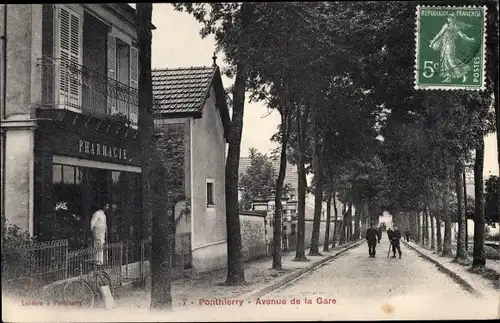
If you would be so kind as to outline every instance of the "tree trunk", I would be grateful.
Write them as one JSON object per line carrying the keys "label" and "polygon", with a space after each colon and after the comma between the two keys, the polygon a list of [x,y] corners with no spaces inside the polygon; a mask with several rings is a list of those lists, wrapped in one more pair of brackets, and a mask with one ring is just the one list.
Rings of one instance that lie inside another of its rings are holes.
{"label": "tree trunk", "polygon": [[[282,269],[281,254],[281,238],[282,234],[281,230],[282,214],[282,209],[281,198],[286,171],[287,157],[287,148],[289,136],[290,122],[290,112],[288,107],[283,107],[283,113],[281,113],[282,134],[281,143],[280,166],[276,183],[274,224],[273,239],[273,262],[272,269]],[[275,225],[279,223],[281,225]]]}
{"label": "tree trunk", "polygon": [[430,237],[429,233],[430,221],[430,211],[427,207],[425,215],[426,219],[425,228],[425,246],[426,248],[430,248],[430,241],[429,237]]}
{"label": "tree trunk", "polygon": [[323,198],[323,179],[322,156],[322,145],[320,141],[321,137],[317,126],[315,126],[314,151],[314,166],[315,188],[316,186],[314,197],[315,195],[314,212],[313,225],[311,237],[311,243],[310,247],[309,256],[320,256],[319,247],[319,241],[321,218]]}
{"label": "tree trunk", "polygon": [[421,242],[422,246],[426,247],[426,228],[427,216],[427,212],[426,208],[424,208],[422,214],[422,237]]}
{"label": "tree trunk", "polygon": [[450,172],[450,168],[447,164],[446,169],[446,175],[443,184],[442,200],[443,206],[443,220],[445,224],[445,230],[444,234],[443,245],[442,256],[446,256],[448,257],[452,256],[451,243],[451,226],[452,228],[451,217],[449,211],[449,200]]}
{"label": "tree trunk", "polygon": [[361,238],[360,237],[360,216],[359,205],[357,205],[355,206],[354,223],[354,231],[353,240]]}
{"label": "tree trunk", "polygon": [[[175,234],[175,227],[171,221],[173,217],[165,216],[165,210],[169,206],[167,192],[165,185],[165,173],[161,163],[157,158],[156,150],[153,143],[153,134],[154,130],[153,119],[153,112],[151,66],[151,49],[152,35],[151,31],[152,9],[152,4],[137,4],[137,10],[136,23],[138,31],[139,63],[140,68],[139,81],[139,105],[140,111],[139,116],[143,162],[142,170],[143,198],[143,226],[142,238],[152,236],[151,249],[151,296],[150,309],[172,310],[171,281],[170,272],[173,246],[169,237]],[[152,205],[154,191],[154,209]]]}
{"label": "tree trunk", "polygon": [[435,229],[434,222],[435,214],[433,210],[430,210],[430,220],[431,238],[431,250],[434,250],[435,248]]}
{"label": "tree trunk", "polygon": [[442,252],[443,248],[442,238],[441,225],[441,214],[438,210],[435,215],[436,227],[436,249],[437,253],[438,253]]}
{"label": "tree trunk", "polygon": [[367,201],[365,201],[363,205],[363,227],[361,232],[362,236],[362,238],[366,238],[366,231],[369,225],[367,221],[368,221],[369,217],[369,206]]}
{"label": "tree trunk", "polygon": [[347,239],[346,225],[347,207],[347,203],[343,203],[342,217],[341,232],[339,244],[341,245],[345,243]]}
{"label": "tree trunk", "polygon": [[151,299],[150,308],[155,309],[172,310],[172,301],[171,288],[172,278],[173,258],[175,247],[175,215],[174,211],[175,205],[171,201],[165,184],[168,180],[165,174],[165,170],[162,166],[160,160],[154,161],[156,182],[152,184],[153,197],[155,202],[153,208],[153,226],[151,250]]}
{"label": "tree trunk", "polygon": [[[229,129],[228,140],[228,150],[225,171],[226,222],[227,234],[227,272],[226,285],[230,286],[244,284],[245,280],[244,269],[241,257],[241,233],[239,213],[238,190],[238,186],[239,174],[238,174],[244,111],[246,83],[247,75],[246,57],[242,56],[237,58],[235,82],[233,88],[233,95],[232,118]],[[250,2],[248,3],[243,3],[240,10],[241,16],[241,29],[240,40],[237,45],[240,52],[245,52],[244,49],[247,43],[248,34],[245,29],[252,19],[256,4]]]}
{"label": "tree trunk", "polygon": [[417,243],[420,244],[421,244],[422,235],[421,224],[421,217],[420,212],[416,212],[416,216],[417,232]]}
{"label": "tree trunk", "polygon": [[238,175],[243,118],[245,97],[246,67],[244,63],[240,61],[237,65],[235,82],[233,92],[233,107],[232,120],[230,126],[230,131],[228,152],[225,171],[226,218],[227,236],[227,258],[228,264],[226,284],[231,286],[245,283],[244,269],[241,257],[241,232],[239,214],[238,191]]}
{"label": "tree trunk", "polygon": [[[142,226],[140,233],[140,239],[150,239],[152,236],[152,203],[150,182],[154,179],[150,176],[153,172],[151,169],[151,156],[153,153],[153,124],[152,111],[153,107],[152,100],[151,61],[151,50],[150,52],[152,37],[151,30],[144,27],[146,20],[151,19],[152,11],[152,4],[141,4],[137,6],[137,21],[139,58],[138,56],[140,71],[138,83],[139,99],[139,126],[141,142],[142,167],[141,171],[141,175],[142,210],[141,214]],[[141,280],[141,285],[145,286],[146,282]],[[152,272],[159,269],[155,268],[151,268]],[[148,248],[152,247],[147,243]],[[150,67],[148,72],[148,66]]]}
{"label": "tree trunk", "polygon": [[427,207],[427,212],[425,215],[425,246],[428,247],[429,247],[430,243],[429,238],[429,228],[430,224],[429,224],[431,216],[430,211]]}
{"label": "tree trunk", "polygon": [[413,230],[412,228],[413,234],[413,240],[416,242],[414,243],[418,243],[418,229],[417,220],[417,216],[416,212],[413,212],[411,213],[412,217],[412,224]]}
{"label": "tree trunk", "polygon": [[416,222],[416,217],[414,213],[412,211],[410,214],[411,218],[412,234],[412,240],[415,240],[413,241],[418,242],[418,238]]}
{"label": "tree trunk", "polygon": [[481,139],[476,150],[474,169],[475,206],[474,219],[474,234],[473,257],[473,261],[472,266],[476,268],[481,268],[485,267],[486,261],[484,249],[485,235],[485,216],[484,209],[485,205],[484,196],[484,181],[483,177],[484,165],[484,138]]}
{"label": "tree trunk", "polygon": [[327,198],[327,214],[326,223],[325,234],[324,238],[323,251],[327,252],[329,251],[330,237],[330,233],[331,213],[332,193],[331,187],[329,187]]}
{"label": "tree trunk", "polygon": [[414,231],[413,218],[411,213],[407,213],[409,229],[410,233],[410,239],[413,240],[414,238]]}
{"label": "tree trunk", "polygon": [[333,191],[333,195],[334,213],[335,218],[334,225],[333,235],[332,244],[332,248],[335,248],[336,246],[337,231],[338,232],[340,232],[338,226],[338,213],[336,200],[335,193],[335,186],[332,191]]}
{"label": "tree trunk", "polygon": [[142,208],[143,228],[141,234],[142,239],[151,237],[151,224],[152,218],[150,181],[152,179],[146,175],[151,174],[151,157],[153,150],[153,113],[151,69],[151,47],[152,35],[149,26],[146,26],[148,18],[151,22],[152,10],[152,4],[139,4],[137,7],[137,19],[139,58],[140,73],[138,82],[139,94],[139,124],[143,162],[142,163],[142,197],[143,201]]}
{"label": "tree trunk", "polygon": [[428,242],[427,238],[428,228],[428,212],[427,208],[424,208],[423,213],[423,223],[422,227],[423,233],[423,240],[422,238],[423,246],[426,247],[427,247]]}
{"label": "tree trunk", "polygon": [[353,232],[353,227],[352,210],[352,203],[349,204],[348,213],[348,220],[349,230],[348,228],[349,233],[348,235],[349,239],[347,240],[352,241],[353,241],[354,237]]}
{"label": "tree trunk", "polygon": [[468,219],[467,212],[468,208],[467,201],[467,190],[466,171],[464,166],[463,175],[463,183],[464,203],[465,223],[465,249],[468,253],[469,248],[469,244],[468,225]]}
{"label": "tree trunk", "polygon": [[465,211],[463,205],[464,194],[463,187],[463,166],[461,161],[457,160],[455,164],[454,173],[456,196],[457,194],[457,208],[458,234],[456,255],[455,256],[454,261],[458,261],[460,262],[467,261],[467,252],[465,244],[465,239],[466,235],[465,228]]}
{"label": "tree trunk", "polygon": [[298,177],[298,215],[297,236],[295,261],[306,261],[307,259],[305,255],[305,200],[307,183],[305,169],[305,130],[304,132],[305,125],[303,122],[300,109],[300,105],[297,105],[297,115],[296,119],[297,125],[298,153],[298,161],[297,165]]}

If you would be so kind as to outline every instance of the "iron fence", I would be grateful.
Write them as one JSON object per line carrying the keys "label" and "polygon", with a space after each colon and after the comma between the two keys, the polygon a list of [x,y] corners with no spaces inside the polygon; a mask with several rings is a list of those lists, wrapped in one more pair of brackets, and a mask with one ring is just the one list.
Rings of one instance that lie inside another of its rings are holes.
{"label": "iron fence", "polygon": [[[36,243],[26,245],[10,246],[11,252],[3,252],[2,265],[2,280],[8,282],[11,288],[21,288],[19,285],[34,284],[39,287],[54,284],[58,284],[81,275],[90,275],[94,265],[91,261],[97,259],[98,253],[102,251],[103,259],[102,268],[110,275],[112,286],[121,286],[127,281],[144,281],[150,274],[151,248],[151,239],[128,241],[106,244],[100,248],[93,246],[86,248],[72,251],[68,251],[68,239]],[[169,239],[176,239],[167,243],[175,243],[175,250],[171,264],[174,271],[179,272],[192,268],[191,233],[183,233]]]}
{"label": "iron fence", "polygon": [[35,278],[41,284],[49,283],[55,280],[66,278],[66,263],[68,252],[68,240],[57,240],[27,244],[22,244],[6,246],[2,246],[2,257],[2,277],[7,280],[17,280],[27,278]]}

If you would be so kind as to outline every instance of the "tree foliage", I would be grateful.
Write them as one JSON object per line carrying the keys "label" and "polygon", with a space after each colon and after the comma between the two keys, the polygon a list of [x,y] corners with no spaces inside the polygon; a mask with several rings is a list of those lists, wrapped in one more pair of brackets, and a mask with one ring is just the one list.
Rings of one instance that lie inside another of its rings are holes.
{"label": "tree foliage", "polygon": [[500,188],[500,177],[492,175],[485,182],[485,217],[486,223],[490,225],[500,222],[500,202],[498,199]]}
{"label": "tree foliage", "polygon": [[273,192],[277,176],[277,172],[272,163],[271,159],[265,154],[260,153],[254,148],[249,148],[250,165],[241,176],[239,182],[239,186],[242,193],[240,204],[243,210],[251,210],[253,200],[268,198]]}
{"label": "tree foliage", "polygon": [[[403,215],[418,213],[428,208],[436,215],[443,215],[446,224],[445,241],[449,245],[451,221],[456,217],[462,227],[465,218],[453,202],[454,194],[447,188],[460,186],[459,175],[465,164],[474,160],[473,152],[482,142],[485,134],[494,130],[494,114],[491,106],[496,74],[489,67],[487,75],[488,86],[485,92],[467,91],[418,91],[414,89],[415,20],[416,2],[367,2],[268,3],[255,5],[253,23],[248,30],[259,32],[258,37],[246,39],[246,46],[237,46],[239,5],[181,5],[204,25],[202,36],[214,33],[219,48],[223,50],[230,65],[226,75],[235,76],[237,63],[243,48],[248,70],[246,81],[252,100],[265,101],[270,109],[276,109],[285,117],[273,140],[282,144],[284,119],[290,131],[286,144],[286,154],[289,161],[297,165],[303,178],[303,171],[314,174],[311,192],[326,193],[334,182],[339,198],[344,202],[354,206],[368,205],[371,214],[376,216],[385,211]],[[495,57],[495,41],[488,44],[487,57]],[[313,168],[313,156],[321,156],[322,166]],[[488,34],[499,20],[495,17],[488,27]],[[301,177],[298,188],[303,189],[306,184]],[[469,199],[468,217],[474,203]],[[316,187],[316,182],[323,183],[321,189]],[[299,193],[299,206],[304,198]],[[447,216],[449,207],[452,217]]]}

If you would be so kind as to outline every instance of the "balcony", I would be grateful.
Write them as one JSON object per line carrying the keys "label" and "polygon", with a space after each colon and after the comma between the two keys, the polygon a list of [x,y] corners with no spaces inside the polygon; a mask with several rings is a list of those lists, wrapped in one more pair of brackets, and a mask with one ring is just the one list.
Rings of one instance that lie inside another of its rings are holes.
{"label": "balcony", "polygon": [[128,85],[109,78],[105,75],[101,74],[86,67],[66,59],[46,58],[39,58],[37,64],[42,74],[42,89],[41,101],[37,107],[43,109],[64,109],[101,118],[110,118],[122,122],[131,127],[137,129],[138,123],[138,90]]}

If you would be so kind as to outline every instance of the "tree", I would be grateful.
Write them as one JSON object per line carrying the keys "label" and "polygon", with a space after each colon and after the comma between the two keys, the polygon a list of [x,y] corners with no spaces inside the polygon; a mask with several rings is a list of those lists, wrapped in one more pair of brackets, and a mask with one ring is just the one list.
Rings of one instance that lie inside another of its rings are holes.
{"label": "tree", "polygon": [[275,184],[277,178],[276,171],[269,157],[266,155],[259,152],[254,148],[249,148],[250,161],[250,165],[242,175],[239,181],[239,187],[242,192],[241,205],[244,210],[250,210],[252,206],[253,200],[265,198],[269,197],[273,192]]}
{"label": "tree", "polygon": [[214,35],[218,49],[223,51],[230,68],[227,72],[228,76],[235,75],[235,81],[232,90],[232,118],[227,136],[229,145],[226,163],[226,175],[225,179],[226,201],[227,248],[228,260],[226,285],[238,285],[245,282],[244,270],[241,257],[241,232],[239,216],[238,189],[238,173],[245,98],[248,78],[252,73],[256,56],[261,46],[259,37],[262,36],[257,31],[260,26],[256,19],[265,14],[266,4],[259,4],[252,2],[240,3],[212,3],[208,4],[190,3],[177,3],[173,5],[177,11],[187,11],[199,22],[203,24],[200,34],[203,38],[211,34]]}
{"label": "tree", "polygon": [[[313,223],[313,228],[311,238],[310,252],[309,253],[310,256],[321,255],[319,251],[319,235],[321,215],[323,203],[323,176],[324,172],[323,167],[323,154],[324,152],[323,135],[320,123],[321,121],[321,115],[317,107],[314,112],[314,167],[315,181],[318,188],[315,192],[314,214]],[[331,199],[330,197],[328,203]]]}
{"label": "tree", "polygon": [[459,235],[457,241],[457,251],[454,260],[460,262],[464,262],[468,261],[467,255],[467,251],[465,248],[465,243],[466,235],[465,230],[466,212],[464,208],[464,196],[462,175],[463,173],[463,165],[458,161],[457,161],[454,168],[455,176],[455,184],[457,199],[457,216]]}
{"label": "tree", "polygon": [[473,257],[472,268],[484,268],[486,261],[484,249],[485,235],[485,206],[483,184],[484,153],[484,141],[480,141],[479,145],[476,148],[476,152],[474,168],[475,196],[474,232]]}
{"label": "tree", "polygon": [[[281,202],[282,196],[282,192],[287,193],[285,188],[283,187],[285,176],[287,160],[287,147],[290,133],[291,123],[291,117],[292,113],[289,101],[285,101],[278,109],[281,117],[281,123],[280,127],[281,131],[281,141],[280,164],[278,176],[276,180],[275,193],[275,218],[274,216],[275,223],[281,223],[282,215],[281,216],[282,208]],[[273,269],[282,269],[281,258],[281,225],[279,226],[275,225],[274,229],[273,246],[274,253],[273,254]]]}
{"label": "tree", "polygon": [[[174,215],[165,216],[164,212],[171,204],[168,200],[165,171],[157,154],[153,139],[154,130],[153,121],[153,97],[151,71],[151,47],[152,35],[151,31],[152,21],[152,4],[137,4],[136,24],[138,29],[139,57],[139,103],[140,111],[139,116],[143,162],[142,170],[143,178],[143,219],[145,227],[143,234],[148,236],[152,227],[151,286],[151,309],[162,309],[171,310],[172,304],[170,271],[172,264],[172,255],[174,248],[175,227],[172,222]],[[154,198],[154,208],[152,202]]]}
{"label": "tree", "polygon": [[485,222],[489,225],[494,225],[500,221],[500,202],[498,198],[497,199],[500,189],[500,177],[492,175],[485,182]]}

